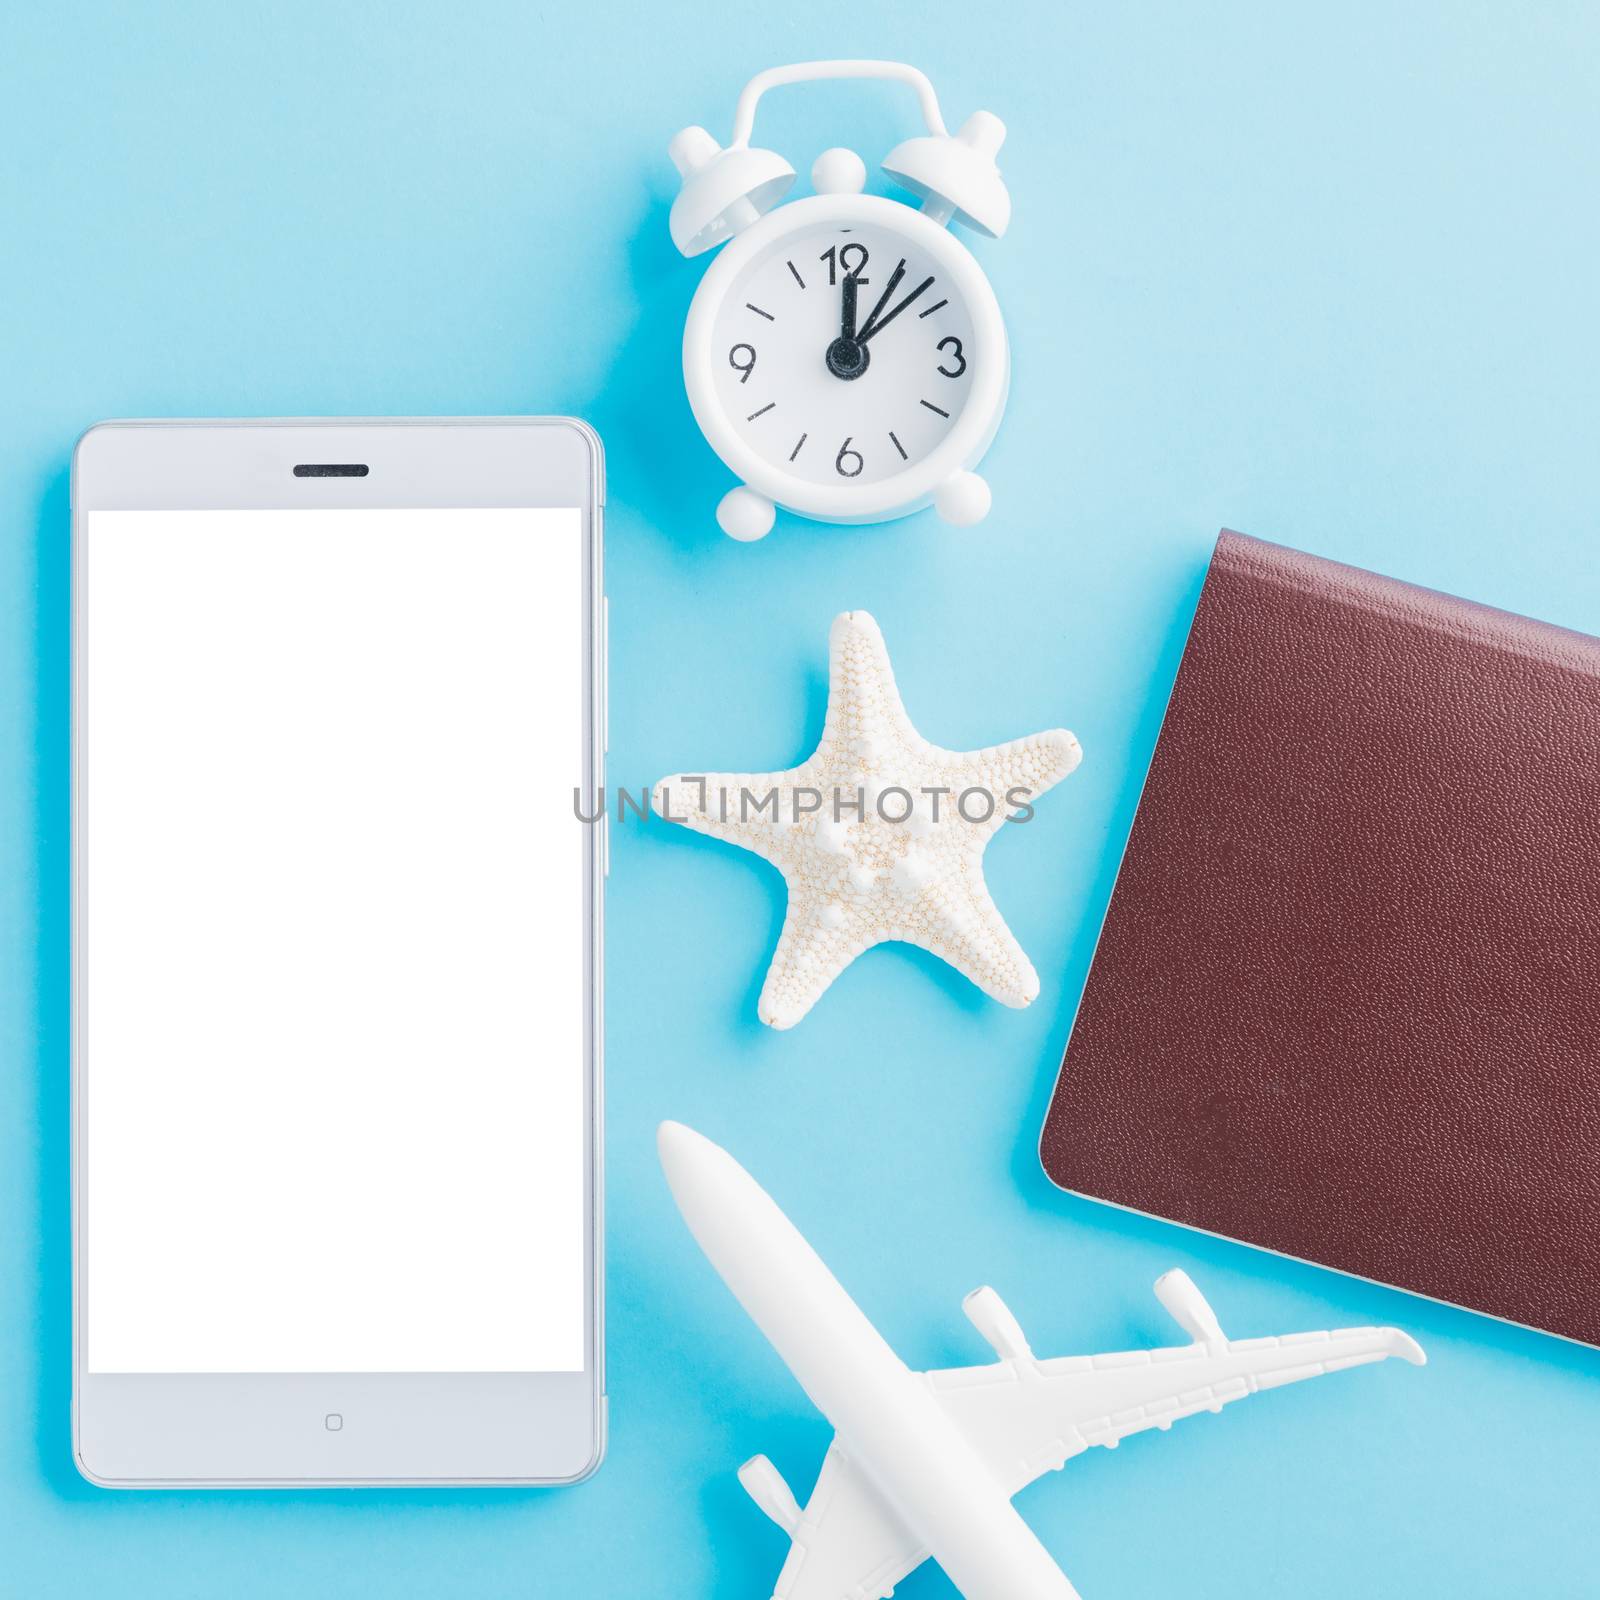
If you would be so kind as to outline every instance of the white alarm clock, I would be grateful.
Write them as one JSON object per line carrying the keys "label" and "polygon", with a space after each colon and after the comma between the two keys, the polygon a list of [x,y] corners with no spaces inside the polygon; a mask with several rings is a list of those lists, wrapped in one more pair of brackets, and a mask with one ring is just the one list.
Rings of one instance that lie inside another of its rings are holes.
{"label": "white alarm clock", "polygon": [[[741,481],[717,507],[720,527],[735,539],[759,539],[772,528],[776,505],[816,520],[853,524],[895,518],[932,504],[951,524],[976,524],[990,509],[990,489],[974,470],[1000,425],[1009,386],[1009,349],[998,303],[983,270],[947,226],[952,219],[997,238],[1009,223],[1010,201],[994,160],[1005,133],[999,119],[979,111],[954,135],[947,133],[931,83],[915,68],[890,62],[840,61],[777,67],[753,78],[740,95],[731,144],[724,149],[700,126],[683,129],[669,149],[684,181],[669,219],[675,245],[688,257],[727,244],[703,278],[689,310],[683,348],[685,382],[693,413],[712,448]],[[750,145],[757,102],[774,85],[832,78],[882,78],[910,83],[919,95],[928,133],[898,145],[883,162],[883,171],[922,200],[921,208],[864,193],[865,166],[849,149],[827,149],[811,169],[816,195],[775,208],[796,176],[782,156]]]}

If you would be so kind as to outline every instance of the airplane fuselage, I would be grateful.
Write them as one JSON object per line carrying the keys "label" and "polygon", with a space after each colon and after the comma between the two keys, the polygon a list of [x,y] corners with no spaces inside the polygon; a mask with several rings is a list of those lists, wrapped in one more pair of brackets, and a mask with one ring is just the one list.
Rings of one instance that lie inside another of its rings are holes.
{"label": "airplane fuselage", "polygon": [[704,1252],[816,1406],[836,1429],[840,1446],[879,1491],[967,1600],[1078,1600],[1077,1593],[923,1378],[907,1368],[772,1199],[725,1151],[679,1124],[666,1124],[660,1138],[663,1164],[679,1207]]}

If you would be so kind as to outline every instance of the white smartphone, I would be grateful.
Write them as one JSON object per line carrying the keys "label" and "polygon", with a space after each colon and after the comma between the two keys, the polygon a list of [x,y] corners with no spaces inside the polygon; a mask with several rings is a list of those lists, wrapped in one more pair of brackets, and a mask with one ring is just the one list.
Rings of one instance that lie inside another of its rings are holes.
{"label": "white smartphone", "polygon": [[74,1451],[84,1476],[113,1487],[576,1482],[604,1452],[601,1130],[603,828],[577,822],[572,791],[604,785],[605,685],[601,446],[591,429],[568,418],[114,423],[89,430],[73,461],[73,983]]}

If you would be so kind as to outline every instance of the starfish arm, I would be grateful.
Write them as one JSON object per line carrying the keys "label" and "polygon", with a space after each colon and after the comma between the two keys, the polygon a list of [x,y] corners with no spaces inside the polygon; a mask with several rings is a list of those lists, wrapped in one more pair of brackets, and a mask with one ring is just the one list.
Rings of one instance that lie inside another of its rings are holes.
{"label": "starfish arm", "polygon": [[839,974],[876,940],[862,937],[860,930],[847,921],[844,926],[830,927],[823,920],[824,902],[792,885],[785,920],[757,1004],[758,1019],[776,1030],[790,1029],[803,1018]]}
{"label": "starfish arm", "polygon": [[902,703],[883,636],[874,618],[864,610],[839,613],[830,628],[829,697],[822,749],[864,752],[869,760],[874,750],[901,743],[912,750],[923,745]]}
{"label": "starfish arm", "polygon": [[663,819],[747,849],[786,870],[794,855],[791,828],[793,813],[792,797],[796,789],[814,786],[809,762],[780,773],[679,773],[659,780],[651,792],[651,808]]}
{"label": "starfish arm", "polygon": [[1027,1007],[1041,991],[1037,972],[994,904],[981,872],[981,851],[972,852],[963,872],[933,897],[927,916],[927,931],[913,940],[955,967],[991,997],[1012,1008]]}
{"label": "starfish arm", "polygon": [[[954,806],[967,789],[976,788],[994,797],[993,815],[971,824],[985,839],[997,831],[1013,810],[1035,801],[1078,767],[1083,754],[1075,735],[1064,729],[1053,729],[955,757],[949,771],[950,787],[955,791],[950,802]],[[987,810],[987,802],[975,796],[958,813],[964,818]]]}

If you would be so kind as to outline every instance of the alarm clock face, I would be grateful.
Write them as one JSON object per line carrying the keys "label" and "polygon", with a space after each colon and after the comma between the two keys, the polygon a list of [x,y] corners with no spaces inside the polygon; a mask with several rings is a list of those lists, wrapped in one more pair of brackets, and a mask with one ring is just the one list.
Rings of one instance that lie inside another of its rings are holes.
{"label": "alarm clock face", "polygon": [[701,287],[685,341],[685,367],[696,415],[715,448],[740,476],[780,503],[813,515],[859,520],[910,509],[952,472],[972,463],[992,435],[1003,401],[1008,362],[1004,332],[992,292],[973,258],[949,233],[904,204],[866,196],[825,196],[786,205],[727,247]]}

